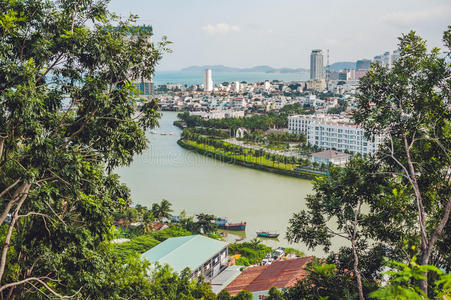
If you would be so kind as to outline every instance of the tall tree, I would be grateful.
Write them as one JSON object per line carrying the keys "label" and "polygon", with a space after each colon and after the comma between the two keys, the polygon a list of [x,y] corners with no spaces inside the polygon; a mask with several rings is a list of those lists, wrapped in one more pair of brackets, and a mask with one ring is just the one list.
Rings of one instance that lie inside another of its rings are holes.
{"label": "tall tree", "polygon": [[364,299],[363,283],[359,263],[359,258],[364,249],[368,247],[365,222],[371,212],[367,208],[373,203],[378,203],[382,193],[380,182],[382,178],[374,174],[378,167],[359,158],[350,161],[345,168],[335,167],[330,168],[330,176],[319,178],[314,182],[314,194],[307,196],[306,200],[308,209],[294,215],[290,220],[287,236],[289,240],[294,242],[303,241],[311,250],[323,244],[325,252],[329,251],[332,237],[338,237],[348,241],[352,251],[353,269],[360,299]]}
{"label": "tall tree", "polygon": [[[451,210],[451,128],[451,112],[449,104],[451,88],[451,68],[449,63],[437,48],[427,51],[426,42],[412,31],[399,39],[400,59],[396,61],[391,69],[376,64],[360,81],[360,93],[357,99],[357,109],[354,115],[355,120],[365,129],[368,135],[380,135],[386,140],[375,158],[382,163],[383,171],[390,176],[398,177],[401,183],[407,186],[416,208],[418,234],[420,242],[420,264],[425,265],[429,264],[437,243],[443,237],[442,233],[447,225]],[[449,58],[451,50],[451,27],[444,35],[444,42],[448,48],[446,52]],[[427,295],[427,281],[421,280],[422,291]]]}
{"label": "tall tree", "polygon": [[151,42],[151,28],[132,27],[135,17],[122,21],[107,10],[107,1],[87,0],[83,1],[69,0],[54,1],[0,0],[0,260],[0,295],[4,298],[31,298],[33,293],[59,297],[76,294],[82,298],[93,298],[106,282],[101,273],[102,266],[111,262],[106,255],[95,255],[110,235],[112,212],[127,206],[129,199],[129,191],[112,171],[115,167],[131,164],[134,154],[141,153],[146,147],[145,129],[157,126],[157,101],[148,101],[137,115],[132,96],[137,93],[133,80],[149,80],[159,59],[166,48],[166,41],[158,45]]}

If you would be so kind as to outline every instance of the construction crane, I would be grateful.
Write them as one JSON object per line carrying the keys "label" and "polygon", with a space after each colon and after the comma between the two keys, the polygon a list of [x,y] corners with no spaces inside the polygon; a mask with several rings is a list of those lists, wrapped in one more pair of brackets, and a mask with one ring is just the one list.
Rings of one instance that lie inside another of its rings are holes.
{"label": "construction crane", "polygon": [[327,49],[327,57],[326,74],[326,89],[329,90],[330,71],[329,53],[329,49]]}

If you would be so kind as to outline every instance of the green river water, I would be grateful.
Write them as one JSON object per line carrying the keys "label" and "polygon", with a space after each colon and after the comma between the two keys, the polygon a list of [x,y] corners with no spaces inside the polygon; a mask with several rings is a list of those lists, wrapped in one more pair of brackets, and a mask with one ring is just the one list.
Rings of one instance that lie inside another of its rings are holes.
{"label": "green river water", "polygon": [[[173,204],[174,214],[178,214],[181,210],[185,210],[189,216],[203,212],[226,218],[231,222],[247,221],[247,226],[244,239],[249,240],[256,237],[256,232],[261,230],[280,233],[279,240],[264,240],[265,244],[274,247],[280,246],[297,248],[313,255],[303,244],[289,244],[285,238],[286,230],[289,219],[292,215],[305,207],[305,196],[312,191],[312,185],[310,181],[260,171],[224,163],[181,148],[176,142],[179,138],[181,130],[172,125],[178,113],[172,112],[164,112],[155,133],[147,132],[150,143],[149,148],[141,155],[136,157],[132,165],[118,170],[121,179],[131,190],[133,202],[148,206],[165,198]],[[319,255],[323,252],[318,248],[313,254]],[[174,135],[160,135],[171,131]],[[237,236],[229,236],[228,240],[233,240]]]}

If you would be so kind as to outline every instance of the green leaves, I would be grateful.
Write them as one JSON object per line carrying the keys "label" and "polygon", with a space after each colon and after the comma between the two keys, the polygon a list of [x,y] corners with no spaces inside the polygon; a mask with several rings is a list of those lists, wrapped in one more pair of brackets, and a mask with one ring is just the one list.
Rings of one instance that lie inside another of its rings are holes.
{"label": "green leaves", "polygon": [[428,272],[434,272],[439,278],[435,284],[435,289],[433,293],[435,299],[446,299],[444,298],[440,298],[451,294],[451,279],[449,274],[446,274],[435,266],[429,265],[418,265],[416,262],[416,257],[414,256],[411,261],[407,264],[395,261],[389,261],[387,265],[396,270],[384,272],[385,275],[390,275],[390,280],[388,285],[373,292],[369,295],[371,298],[384,299],[398,299],[402,300],[406,299],[429,299],[423,292],[418,284],[419,280],[426,280],[425,274]]}

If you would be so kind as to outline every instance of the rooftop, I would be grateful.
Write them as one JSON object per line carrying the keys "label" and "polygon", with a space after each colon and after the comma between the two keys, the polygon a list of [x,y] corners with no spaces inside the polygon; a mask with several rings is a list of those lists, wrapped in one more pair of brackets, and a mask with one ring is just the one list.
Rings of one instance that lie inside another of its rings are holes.
{"label": "rooftop", "polygon": [[299,258],[282,261],[276,261],[269,265],[252,267],[246,269],[233,281],[225,289],[233,296],[237,294],[242,290],[246,290],[250,292],[266,291],[272,287],[281,288],[286,288],[295,286],[297,282],[305,276],[307,271],[304,270],[306,264],[310,261],[312,257],[306,257],[302,258]]}
{"label": "rooftop", "polygon": [[227,243],[199,235],[170,238],[144,253],[143,253],[141,257],[146,259],[152,263],[158,262],[161,265],[168,264],[175,272],[180,272],[187,267],[192,271],[195,270],[217,253],[227,246]]}

